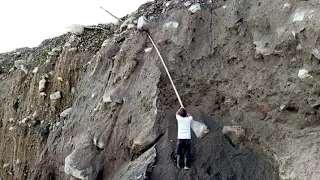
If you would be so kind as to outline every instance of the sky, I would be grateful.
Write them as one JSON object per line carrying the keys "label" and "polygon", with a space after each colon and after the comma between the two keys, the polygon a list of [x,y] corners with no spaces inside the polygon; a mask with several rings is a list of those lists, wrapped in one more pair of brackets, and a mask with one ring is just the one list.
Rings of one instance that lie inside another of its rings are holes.
{"label": "sky", "polygon": [[135,11],[139,6],[148,1],[153,1],[151,0],[50,0],[52,1],[44,0],[2,0],[0,3],[0,53],[11,51],[17,48],[26,47],[34,47],[39,45],[43,40],[61,35],[69,30],[68,27],[73,24],[92,25],[100,23],[116,22],[116,20],[100,8],[101,6],[111,12],[118,17],[122,17]]}

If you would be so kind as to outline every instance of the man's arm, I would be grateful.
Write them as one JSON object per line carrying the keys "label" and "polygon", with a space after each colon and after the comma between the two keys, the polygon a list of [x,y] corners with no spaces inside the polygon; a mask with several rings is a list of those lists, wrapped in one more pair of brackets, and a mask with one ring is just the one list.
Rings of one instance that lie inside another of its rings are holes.
{"label": "man's arm", "polygon": [[180,107],[176,113],[176,115],[179,115],[179,113],[182,108],[183,108],[185,107]]}

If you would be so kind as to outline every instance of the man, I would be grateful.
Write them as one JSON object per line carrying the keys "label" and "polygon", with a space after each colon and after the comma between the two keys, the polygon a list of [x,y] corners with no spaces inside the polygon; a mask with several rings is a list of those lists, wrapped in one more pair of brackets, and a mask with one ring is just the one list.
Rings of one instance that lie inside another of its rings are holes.
{"label": "man", "polygon": [[193,120],[193,117],[188,113],[187,112],[185,108],[181,107],[176,113],[176,117],[178,125],[178,131],[177,144],[175,153],[177,162],[177,167],[180,168],[180,159],[182,155],[184,158],[184,169],[190,169],[189,166],[188,161],[191,157],[191,147],[190,149],[191,143],[191,124]]}

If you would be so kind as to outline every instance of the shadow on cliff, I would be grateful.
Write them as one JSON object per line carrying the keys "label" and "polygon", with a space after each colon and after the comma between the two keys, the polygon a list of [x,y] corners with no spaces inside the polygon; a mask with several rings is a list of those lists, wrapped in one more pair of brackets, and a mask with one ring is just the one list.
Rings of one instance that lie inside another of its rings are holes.
{"label": "shadow on cliff", "polygon": [[263,154],[259,149],[246,145],[240,148],[236,147],[231,141],[222,134],[222,124],[218,118],[208,116],[204,114],[199,114],[193,113],[193,115],[196,120],[204,122],[209,128],[209,133],[200,139],[196,138],[194,132],[192,135],[192,151],[193,157],[190,170],[177,169],[173,160],[173,156],[175,147],[177,132],[177,125],[174,114],[175,110],[173,109],[164,111],[166,112],[165,118],[161,120],[166,121],[167,126],[165,135],[160,140],[156,147],[157,151],[157,162],[152,172],[149,177],[149,179],[159,179],[174,180],[179,179],[183,180],[190,179],[202,179],[219,180],[228,179],[233,180],[237,179],[241,180],[245,179],[274,180],[279,179],[277,169],[278,169],[272,159]]}

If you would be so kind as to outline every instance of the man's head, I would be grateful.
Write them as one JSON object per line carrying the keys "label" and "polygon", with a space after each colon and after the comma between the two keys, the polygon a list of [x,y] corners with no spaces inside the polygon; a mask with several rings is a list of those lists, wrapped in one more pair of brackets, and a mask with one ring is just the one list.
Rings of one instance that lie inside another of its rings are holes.
{"label": "man's head", "polygon": [[187,109],[181,108],[179,112],[180,116],[185,117],[187,116],[187,111],[185,110]]}

